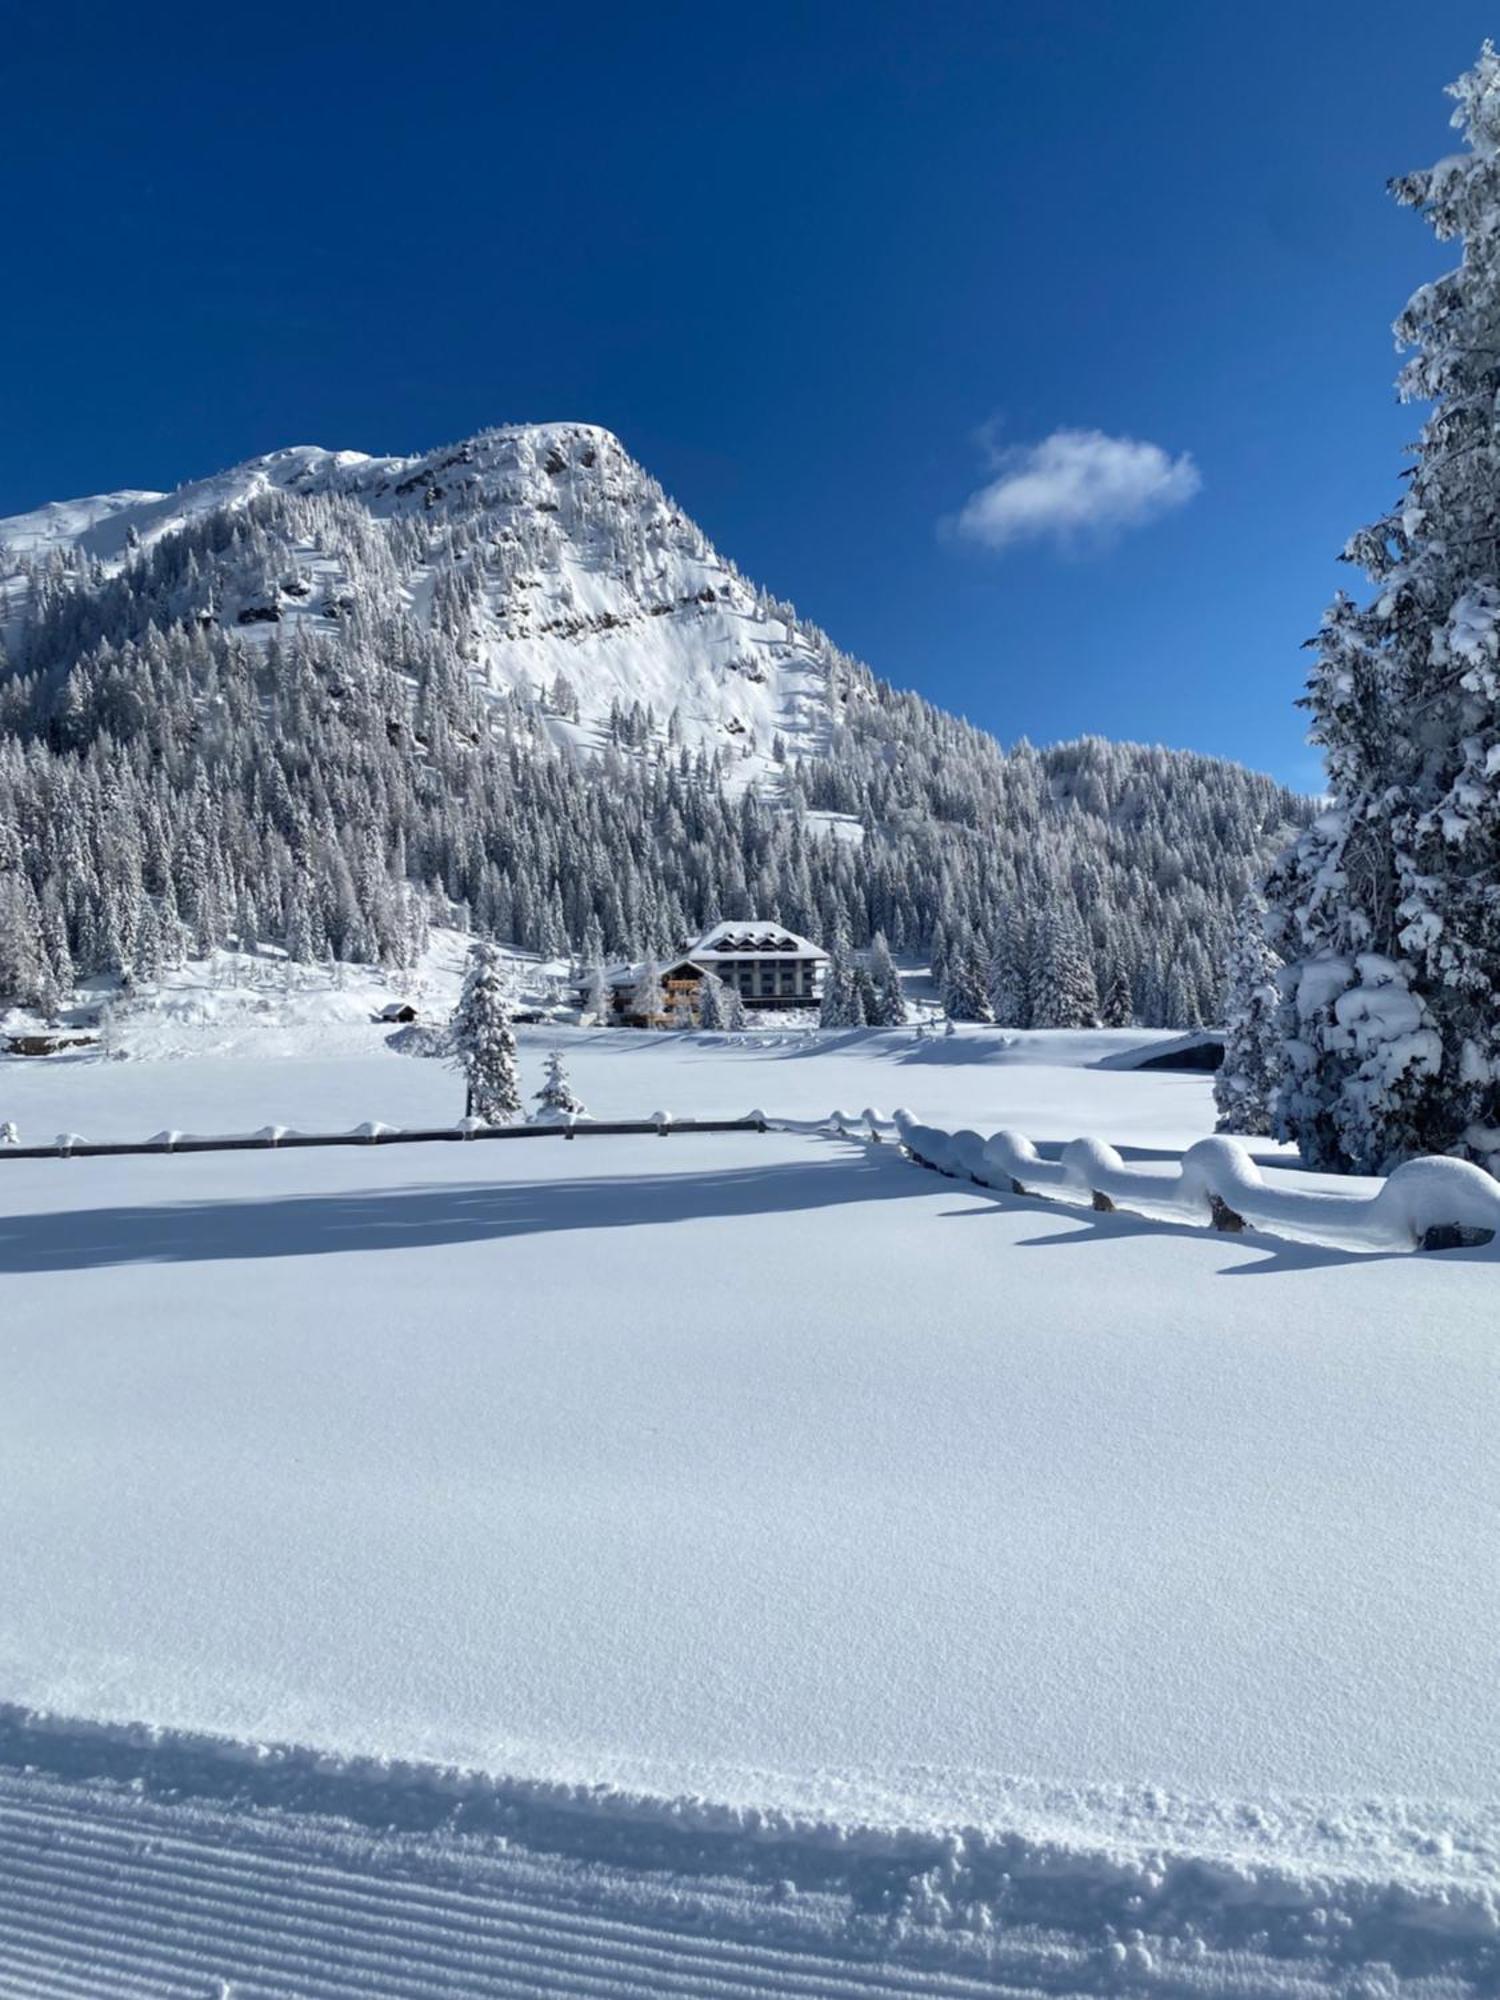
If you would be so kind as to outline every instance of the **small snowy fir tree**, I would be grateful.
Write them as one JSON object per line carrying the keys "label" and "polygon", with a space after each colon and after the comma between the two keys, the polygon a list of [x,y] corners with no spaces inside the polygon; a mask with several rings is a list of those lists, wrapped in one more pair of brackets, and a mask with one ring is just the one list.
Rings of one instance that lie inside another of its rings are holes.
{"label": "small snowy fir tree", "polygon": [[1225,1011],[1225,1055],[1214,1081],[1218,1131],[1254,1136],[1268,1135],[1272,1128],[1272,1103],[1282,1064],[1277,973],[1280,962],[1265,939],[1265,910],[1260,898],[1251,892],[1241,905],[1228,971]]}
{"label": "small snowy fir tree", "polygon": [[984,959],[972,937],[950,943],[942,989],[942,1000],[945,1011],[951,1019],[990,1023],[994,1018],[988,994]]}
{"label": "small snowy fir tree", "polygon": [[449,1026],[449,1041],[455,1065],[465,1077],[467,1089],[465,1115],[492,1125],[512,1124],[521,1111],[517,1055],[502,964],[496,947],[480,940],[470,947],[463,990]]}
{"label": "small snowy fir tree", "polygon": [[648,1027],[655,1026],[664,1009],[664,999],[659,966],[655,958],[648,958],[642,966],[635,983],[632,1005],[632,1011],[643,1018]]}
{"label": "small snowy fir tree", "polygon": [[1129,979],[1123,968],[1116,971],[1108,987],[1101,1008],[1101,1024],[1110,1028],[1125,1028],[1134,1025],[1134,1003]]}
{"label": "small snowy fir tree", "polygon": [[819,1013],[819,1026],[826,1028],[842,1028],[861,1024],[862,1014],[854,984],[852,968],[842,945],[836,941],[829,949],[828,961],[825,967]]}
{"label": "small snowy fir tree", "polygon": [[1285,1073],[1276,1098],[1275,1127],[1317,1169],[1380,1174],[1411,1155],[1452,1152],[1500,1173],[1500,412],[1495,361],[1500,349],[1500,59],[1487,42],[1476,66],[1451,89],[1466,150],[1392,184],[1396,199],[1423,212],[1439,239],[1463,244],[1458,267],[1416,291],[1395,325],[1398,342],[1412,353],[1397,382],[1403,400],[1431,403],[1407,489],[1390,513],[1353,537],[1343,554],[1372,578],[1374,594],[1362,607],[1341,594],[1325,617],[1305,704],[1326,760],[1330,802],[1267,877],[1268,939],[1287,962],[1281,980]]}
{"label": "small snowy fir tree", "polygon": [[590,969],[585,986],[582,1015],[584,1021],[596,1025],[607,1025],[612,1016],[611,995],[602,964],[595,962]]}
{"label": "small snowy fir tree", "polygon": [[1030,928],[1012,908],[1003,913],[996,930],[994,947],[987,970],[988,995],[995,1020],[1006,1027],[1026,1028],[1032,1025]]}
{"label": "small snowy fir tree", "polygon": [[736,985],[727,986],[724,1010],[724,1027],[727,1033],[743,1033],[747,1026],[747,1016],[742,995]]}
{"label": "small snowy fir tree", "polygon": [[902,1026],[907,1021],[907,1008],[902,992],[899,974],[883,931],[876,931],[869,952],[868,971],[873,993],[873,1005],[869,1016],[873,1026]]}
{"label": "small snowy fir tree", "polygon": [[722,1031],[726,1026],[726,997],[724,984],[713,972],[705,972],[699,986],[698,1017],[699,1026],[706,1031]]}
{"label": "small snowy fir tree", "polygon": [[880,1000],[869,971],[863,963],[855,963],[851,969],[851,1016],[855,1025],[879,1025]]}
{"label": "small snowy fir tree", "polygon": [[585,1107],[572,1088],[559,1050],[553,1049],[547,1057],[542,1088],[535,1095],[533,1100],[538,1107],[529,1121],[534,1124],[560,1123],[586,1115]]}

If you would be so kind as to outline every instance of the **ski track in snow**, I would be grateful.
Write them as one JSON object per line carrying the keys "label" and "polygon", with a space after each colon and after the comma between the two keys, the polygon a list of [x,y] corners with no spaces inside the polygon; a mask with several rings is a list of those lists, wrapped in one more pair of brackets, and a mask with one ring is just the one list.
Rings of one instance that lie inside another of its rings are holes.
{"label": "ski track in snow", "polygon": [[1497,1962],[1494,1896],[1481,1885],[1462,1893],[1284,1873],[1255,1863],[1093,1851],[1034,1840],[850,1829],[564,1788],[516,1785],[406,1767],[355,1766],[308,1753],[270,1753],[165,1733],[58,1725],[0,1710],[0,1995],[69,2000],[113,1992],[186,2000],[338,2000],[369,1993],[405,2000],[445,1994],[814,1999],[1120,1993],[1273,2000],[1325,1994],[1434,2000],[1492,1991]]}
{"label": "ski track in snow", "polygon": [[753,1937],[755,1913],[728,1885],[700,1896],[702,1934],[685,1921],[674,1928],[628,1905],[628,1877],[603,1883],[597,1870],[545,1873],[497,1847],[482,1855],[445,1852],[441,1843],[361,1841],[335,1823],[306,1820],[263,1824],[241,1814],[147,1805],[128,1794],[22,1777],[0,1784],[0,1993],[19,1996],[96,1996],[105,1991],[197,2000],[290,1994],[321,2000],[371,1994],[414,2000],[430,1995],[727,1996],[970,1995],[994,1990],[988,1981],[817,1950],[778,1948]]}

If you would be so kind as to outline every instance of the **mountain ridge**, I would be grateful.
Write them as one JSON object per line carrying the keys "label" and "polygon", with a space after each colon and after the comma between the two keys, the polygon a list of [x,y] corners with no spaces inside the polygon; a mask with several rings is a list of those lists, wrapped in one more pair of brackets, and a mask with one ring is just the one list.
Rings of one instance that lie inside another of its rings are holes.
{"label": "mountain ridge", "polygon": [[1105,993],[1143,1022],[1187,1027],[1216,1009],[1233,905],[1308,809],[1293,793],[1222,759],[1092,738],[1043,750],[997,739],[882,679],[737,569],[611,434],[596,425],[508,426],[401,459],[290,446],[159,496],[135,488],[48,506],[0,523],[0,926],[22,942],[0,950],[0,997],[63,987],[75,969],[125,972],[235,938],[267,939],[306,955],[407,962],[426,919],[463,920],[532,949],[639,958],[723,918],[770,917],[833,945],[863,945],[881,930],[895,950],[930,955],[955,1011],[984,1012],[987,992],[1020,1027],[1065,990],[1085,1014]]}
{"label": "mountain ridge", "polygon": [[[70,561],[111,569],[215,518],[266,515],[270,547],[211,567],[219,623],[313,628],[341,614],[341,594],[357,593],[367,608],[427,625],[445,615],[480,682],[492,693],[545,689],[563,671],[581,700],[578,721],[598,744],[612,701],[655,706],[662,721],[677,708],[679,741],[734,750],[764,778],[773,737],[813,755],[827,736],[830,685],[843,658],[824,633],[744,578],[609,430],[573,421],[498,427],[424,454],[383,456],[298,445],[263,454],[165,494],[132,490],[51,504],[0,522],[0,559],[10,557],[0,628],[15,647],[34,588],[24,570]],[[391,570],[331,524],[312,521],[318,502],[363,510]],[[445,574],[471,583],[457,607],[436,602],[436,581]]]}

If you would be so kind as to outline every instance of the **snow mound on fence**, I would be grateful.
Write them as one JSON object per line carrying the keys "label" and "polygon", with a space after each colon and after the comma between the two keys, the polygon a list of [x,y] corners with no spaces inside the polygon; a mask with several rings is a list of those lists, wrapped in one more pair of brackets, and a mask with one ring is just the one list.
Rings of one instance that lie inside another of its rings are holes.
{"label": "snow mound on fence", "polygon": [[997,1188],[1045,1194],[1076,1203],[1113,1206],[1171,1219],[1235,1228],[1246,1226],[1367,1252],[1465,1246],[1492,1240],[1500,1230],[1500,1185],[1473,1164],[1447,1158],[1416,1159],[1399,1166],[1373,1196],[1271,1186],[1243,1146],[1223,1136],[1201,1140],[1186,1152],[1175,1175],[1128,1166],[1115,1149],[1096,1139],[1076,1139],[1063,1147],[1057,1159],[1043,1159],[1027,1137],[1006,1130],[986,1138],[971,1130],[945,1131],[898,1111],[894,1121],[904,1147],[920,1164]]}
{"label": "snow mound on fence", "polygon": [[1084,1136],[1062,1146],[1056,1158],[1044,1158],[1029,1137],[1005,1129],[986,1137],[968,1128],[952,1131],[925,1124],[901,1108],[890,1117],[870,1107],[855,1116],[838,1109],[820,1118],[780,1118],[758,1110],[748,1116],[770,1130],[850,1137],[879,1144],[895,1138],[917,1164],[1002,1191],[1044,1195],[1083,1206],[1118,1208],[1169,1220],[1234,1229],[1244,1227],[1370,1253],[1480,1246],[1500,1237],[1500,1183],[1471,1163],[1444,1157],[1416,1159],[1399,1166],[1371,1197],[1345,1191],[1272,1186],[1243,1145],[1227,1137],[1205,1138],[1187,1149],[1178,1165],[1131,1166],[1108,1143]]}

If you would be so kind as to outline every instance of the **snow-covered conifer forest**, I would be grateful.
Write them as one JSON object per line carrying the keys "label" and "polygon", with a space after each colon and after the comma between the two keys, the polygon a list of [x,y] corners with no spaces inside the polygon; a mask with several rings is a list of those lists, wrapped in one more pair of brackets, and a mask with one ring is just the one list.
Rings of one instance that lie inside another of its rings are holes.
{"label": "snow-covered conifer forest", "polygon": [[226,942],[273,942],[297,958],[411,964],[427,920],[461,909],[475,931],[586,962],[669,953],[717,917],[772,916],[805,934],[935,957],[937,967],[986,965],[1006,923],[1034,925],[1041,992],[1061,933],[1079,956],[1075,985],[1128,984],[1136,1020],[1182,1027],[1217,1017],[1233,911],[1251,876],[1307,817],[1304,802],[1268,780],[1200,755],[1098,741],[1004,751],[990,736],[883,682],[735,570],[609,434],[580,424],[505,428],[415,460],[287,450],[164,496],[128,492],[59,505],[0,524],[6,664],[0,671],[0,998],[46,1008],[75,975],[117,972],[141,979]]}

